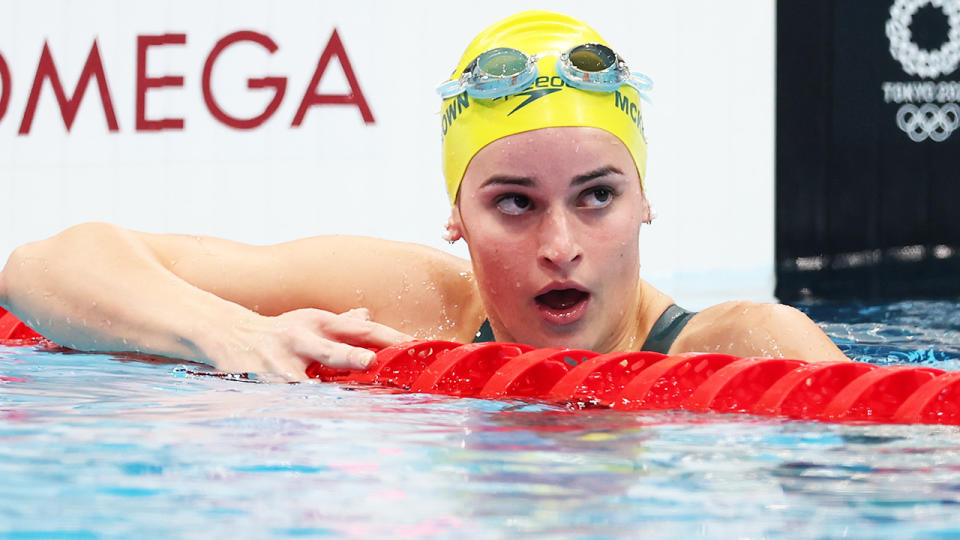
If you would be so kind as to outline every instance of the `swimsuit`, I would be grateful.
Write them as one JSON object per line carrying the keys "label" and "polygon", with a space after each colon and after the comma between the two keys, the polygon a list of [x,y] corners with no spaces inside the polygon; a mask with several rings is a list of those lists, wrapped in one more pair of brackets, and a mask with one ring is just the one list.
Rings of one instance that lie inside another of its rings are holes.
{"label": "swimsuit", "polygon": [[[671,304],[656,321],[650,331],[641,349],[643,351],[659,352],[666,354],[669,349],[685,326],[696,313],[685,310],[675,304]],[[474,343],[491,342],[495,340],[489,321],[485,319],[477,333]]]}
{"label": "swimsuit", "polygon": [[647,351],[658,352],[666,354],[682,330],[693,316],[697,313],[691,312],[679,307],[675,304],[671,304],[656,321],[650,331],[641,349],[643,351]]}

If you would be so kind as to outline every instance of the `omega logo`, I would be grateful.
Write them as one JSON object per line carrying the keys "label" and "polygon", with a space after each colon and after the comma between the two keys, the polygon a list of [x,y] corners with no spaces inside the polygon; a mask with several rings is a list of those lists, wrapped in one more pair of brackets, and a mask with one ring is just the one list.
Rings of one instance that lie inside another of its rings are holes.
{"label": "omega logo", "polygon": [[[51,85],[67,131],[69,132],[84,96],[92,81],[96,83],[108,130],[113,133],[120,130],[97,39],[95,39],[72,94],[68,95],[61,80],[48,43],[44,44],[18,130],[19,135],[29,135],[45,81]],[[355,105],[367,125],[375,122],[372,112],[356,78],[345,48],[335,28],[321,54],[290,127],[300,127],[310,107],[324,105]],[[247,79],[247,89],[272,91],[272,98],[261,113],[253,117],[241,118],[229,115],[217,100],[212,90],[211,79],[215,63],[223,51],[237,43],[246,42],[258,45],[268,54],[274,54],[280,48],[267,34],[245,30],[231,33],[217,41],[203,63],[201,82],[204,103],[212,117],[230,128],[247,130],[259,127],[277,111],[286,93],[288,79],[284,76],[267,76]],[[164,34],[160,35],[138,35],[136,43],[135,131],[184,130],[184,118],[146,118],[146,100],[151,89],[170,87],[184,87],[184,77],[180,73],[156,77],[147,76],[147,50],[152,47],[187,45],[187,34]],[[323,94],[319,92],[319,86],[325,72],[334,58],[338,61],[349,87],[347,94]],[[0,56],[0,122],[8,110],[13,80],[9,67],[2,54]]]}

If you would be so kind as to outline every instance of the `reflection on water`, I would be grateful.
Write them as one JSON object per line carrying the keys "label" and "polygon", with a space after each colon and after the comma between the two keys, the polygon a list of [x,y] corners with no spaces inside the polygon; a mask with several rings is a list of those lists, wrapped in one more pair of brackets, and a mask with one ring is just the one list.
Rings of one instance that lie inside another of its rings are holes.
{"label": "reflection on water", "polygon": [[886,304],[850,302],[841,304],[835,303],[801,304],[797,306],[815,320],[846,354],[855,360],[866,361],[882,365],[893,364],[923,364],[950,370],[960,370],[960,303],[948,301],[903,301]]}
{"label": "reflection on water", "polygon": [[[960,536],[960,429],[955,427],[839,425],[728,415],[663,412],[628,413],[600,410],[573,411],[544,403],[461,399],[323,384],[260,384],[191,374],[194,367],[119,361],[106,355],[44,353],[24,348],[0,351],[0,537],[115,538],[250,538],[308,536],[359,537],[511,538],[521,535],[562,538],[633,537],[834,537],[887,538]],[[837,339],[849,354],[882,363],[902,357],[943,366],[960,358],[959,327],[944,311],[960,312],[956,304],[904,304],[877,311],[874,306],[804,306]],[[921,310],[936,311],[927,325]]]}

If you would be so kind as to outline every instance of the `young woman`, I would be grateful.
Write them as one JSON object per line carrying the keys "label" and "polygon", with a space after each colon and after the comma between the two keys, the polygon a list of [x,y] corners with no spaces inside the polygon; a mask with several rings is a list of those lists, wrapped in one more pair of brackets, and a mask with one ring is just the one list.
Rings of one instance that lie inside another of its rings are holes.
{"label": "young woman", "polygon": [[502,341],[607,351],[648,349],[672,353],[703,351],[749,356],[783,356],[814,360],[845,359],[833,343],[804,314],[783,305],[730,302],[693,314],[676,307],[670,298],[639,278],[638,233],[652,219],[643,186],[646,157],[640,103],[647,80],[631,71],[597,33],[578,20],[550,12],[526,12],[505,19],[485,30],[470,44],[451,80],[441,86],[444,171],[453,208],[446,228],[450,241],[465,240],[470,250],[470,262],[422,246],[358,237],[320,237],[260,248],[212,238],[145,234],[102,224],[80,225],[49,239],[17,248],[0,275],[0,304],[53,341],[71,348],[96,351],[134,351],[207,363],[223,371],[275,374],[291,381],[304,378],[304,367],[315,359],[334,367],[364,368],[374,357],[369,349],[414,339],[474,340],[481,328]]}

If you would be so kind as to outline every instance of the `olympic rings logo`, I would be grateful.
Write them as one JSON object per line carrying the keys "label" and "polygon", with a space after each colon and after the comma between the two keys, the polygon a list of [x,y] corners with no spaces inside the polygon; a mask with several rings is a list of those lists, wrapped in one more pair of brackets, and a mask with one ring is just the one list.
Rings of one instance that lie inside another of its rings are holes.
{"label": "olympic rings logo", "polygon": [[928,103],[918,108],[912,104],[904,104],[898,111],[896,120],[897,126],[909,136],[912,141],[920,142],[929,138],[936,142],[941,142],[947,139],[960,125],[960,106],[954,102],[940,107]]}
{"label": "olympic rings logo", "polygon": [[[960,61],[960,0],[896,0],[890,11],[890,18],[886,24],[886,34],[890,43],[890,52],[894,59],[900,62],[905,72],[912,75],[918,75],[925,78],[933,78],[951,73],[956,70]],[[947,41],[940,49],[932,51],[923,49],[913,42],[910,27],[914,14],[922,7],[929,4],[941,9],[948,20],[949,28]]]}

